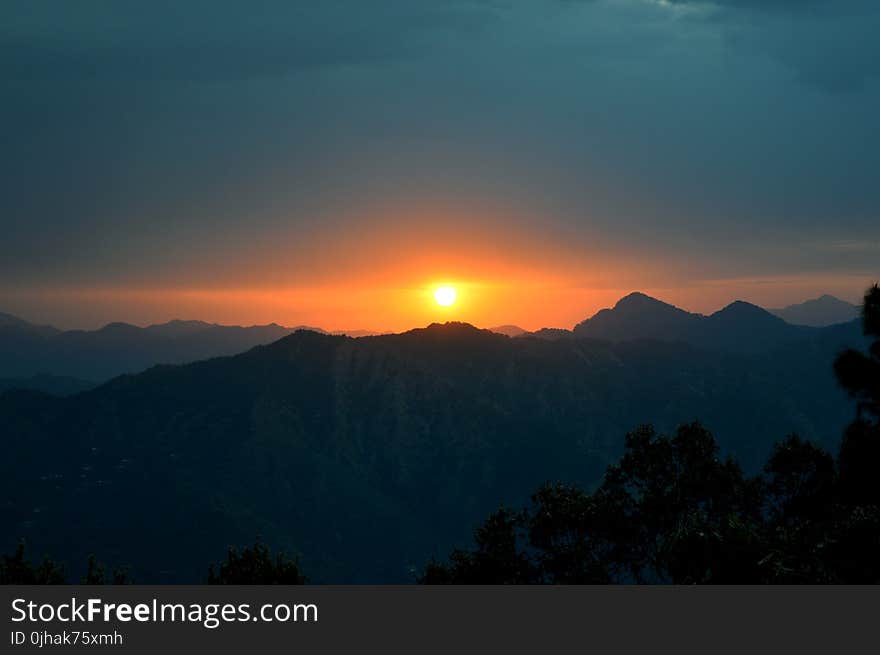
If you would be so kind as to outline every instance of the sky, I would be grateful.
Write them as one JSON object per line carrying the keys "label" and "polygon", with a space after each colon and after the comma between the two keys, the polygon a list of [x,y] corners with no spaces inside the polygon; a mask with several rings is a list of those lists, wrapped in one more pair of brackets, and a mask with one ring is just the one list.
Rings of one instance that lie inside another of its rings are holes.
{"label": "sky", "polygon": [[[705,314],[738,298],[774,308],[830,292],[853,303],[880,273],[880,38],[880,3],[872,0],[328,0],[320,2],[199,0],[5,0],[0,6],[0,309],[35,322],[90,329],[115,320],[146,324],[179,318],[242,324],[316,325],[328,329],[400,330],[444,320],[465,320],[482,326],[569,327],[635,289]],[[458,301],[447,309],[432,302],[432,290],[443,283],[457,287]]]}

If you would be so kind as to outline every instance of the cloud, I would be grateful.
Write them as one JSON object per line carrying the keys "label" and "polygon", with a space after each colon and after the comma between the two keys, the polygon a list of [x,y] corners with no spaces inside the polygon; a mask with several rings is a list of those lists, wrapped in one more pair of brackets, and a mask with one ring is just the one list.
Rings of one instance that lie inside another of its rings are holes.
{"label": "cloud", "polygon": [[878,239],[880,132],[876,131],[877,12],[870,3],[853,0],[793,2],[606,0],[325,0],[321,2],[200,0],[10,1],[0,3],[0,74],[8,84],[0,112],[0,194],[5,200],[0,222],[0,276],[7,284],[172,279],[192,283],[226,273],[245,276],[271,245],[281,250],[278,276],[299,276],[303,265],[285,244],[324,253],[313,241],[317,224],[344,234],[370,233],[377,217],[393,214],[401,224],[462,224],[461,216],[494,216],[511,229],[580,253],[611,252],[682,263],[688,275],[753,275],[865,266],[872,253],[842,256],[798,243]]}
{"label": "cloud", "polygon": [[743,8],[770,11],[776,11],[782,9],[800,11],[813,9],[817,7],[832,6],[838,3],[827,0],[657,0],[662,4],[695,5],[701,6],[712,5],[722,7]]}
{"label": "cloud", "polygon": [[770,56],[793,70],[800,80],[832,92],[850,92],[860,90],[880,77],[880,43],[876,36],[880,23],[880,3],[871,0],[719,0],[660,0],[664,5],[693,8],[698,12],[689,16],[693,20],[705,21],[723,32],[728,43],[735,51],[745,54],[756,53]]}
{"label": "cloud", "polygon": [[124,0],[109,3],[92,0],[51,7],[36,0],[32,3],[10,2],[0,7],[0,75],[9,80],[228,80],[281,76],[295,71],[346,66],[366,66],[414,57],[429,48],[433,39],[480,30],[493,20],[497,7],[490,1],[456,0],[439,3],[421,1],[390,0],[377,7],[353,0],[329,0],[319,3],[262,0],[246,3],[226,1],[181,3],[164,1],[146,3]]}

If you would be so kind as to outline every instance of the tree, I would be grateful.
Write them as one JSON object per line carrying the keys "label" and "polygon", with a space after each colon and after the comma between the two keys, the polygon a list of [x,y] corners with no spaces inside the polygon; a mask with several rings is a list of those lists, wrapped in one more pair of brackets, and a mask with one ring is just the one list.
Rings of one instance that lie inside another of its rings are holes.
{"label": "tree", "polygon": [[539,582],[538,572],[528,556],[522,551],[522,515],[501,507],[487,519],[474,533],[475,548],[471,551],[454,550],[447,565],[432,560],[426,567],[419,581],[424,584],[527,584]]}
{"label": "tree", "polygon": [[831,582],[834,576],[827,557],[828,549],[834,538],[834,524],[837,511],[837,474],[833,456],[816,446],[792,434],[775,448],[764,468],[764,505],[765,509],[767,552],[762,561],[766,581],[776,583]]}
{"label": "tree", "polygon": [[[97,561],[97,557],[93,554],[88,557],[86,573],[82,579],[80,584],[89,585],[102,585],[107,584],[106,575],[106,569],[104,565]],[[128,578],[128,571],[123,568],[116,568],[113,571],[110,583],[116,585],[127,584],[130,582]]]}
{"label": "tree", "polygon": [[717,445],[711,434],[696,422],[681,427],[673,437],[660,436],[648,425],[627,435],[625,453],[619,464],[610,466],[600,487],[591,495],[573,486],[558,484],[543,485],[533,496],[531,505],[518,514],[504,509],[492,515],[475,533],[475,549],[453,551],[448,564],[430,563],[420,581],[424,583],[478,583],[487,584],[537,582],[560,584],[626,582],[732,582],[757,578],[760,558],[758,531],[760,508],[757,482],[746,480],[735,462],[717,458]]}
{"label": "tree", "polygon": [[880,286],[874,284],[865,294],[862,312],[863,331],[866,336],[875,337],[866,354],[854,349],[848,349],[839,355],[834,364],[835,373],[840,383],[858,403],[857,407],[858,419],[876,425],[880,420]]}
{"label": "tree", "polygon": [[300,572],[298,560],[288,558],[282,551],[273,557],[269,548],[257,539],[253,547],[245,547],[240,551],[234,547],[229,547],[226,561],[219,564],[215,571],[215,564],[209,567],[207,584],[244,585],[266,585],[275,584],[294,585],[305,584],[308,579]]}
{"label": "tree", "polygon": [[25,558],[25,542],[20,542],[12,555],[3,554],[0,560],[0,584],[7,585],[30,585],[65,584],[66,580],[63,568],[46,556],[39,565],[34,565]]}
{"label": "tree", "polygon": [[528,541],[532,549],[541,580],[556,584],[592,584],[609,582],[612,576],[609,566],[611,555],[609,542],[606,538],[608,513],[604,512],[593,496],[587,494],[575,486],[557,483],[543,485],[532,497],[532,506],[527,512]]}
{"label": "tree", "polygon": [[874,338],[866,353],[851,349],[841,353],[835,362],[835,372],[840,383],[857,402],[857,416],[844,433],[838,458],[839,478],[838,491],[841,507],[837,520],[835,538],[828,548],[829,556],[837,563],[836,572],[840,582],[880,582],[880,507],[880,485],[877,480],[877,467],[880,460],[880,286],[874,284],[865,294],[862,310],[862,322],[864,335]]}
{"label": "tree", "polygon": [[672,437],[659,435],[648,425],[626,435],[624,455],[619,464],[609,467],[602,484],[594,495],[604,516],[605,538],[610,544],[610,566],[619,581],[690,583],[727,582],[756,577],[758,563],[759,483],[745,478],[739,466],[731,459],[720,460],[717,443],[711,433],[697,422],[680,426]]}
{"label": "tree", "polygon": [[603,582],[740,583],[880,583],[880,484],[876,481],[880,454],[880,287],[873,285],[865,294],[862,317],[865,336],[874,337],[867,353],[849,349],[838,357],[833,366],[839,382],[857,402],[856,418],[844,434],[837,460],[820,448],[792,434],[776,446],[760,475],[748,478],[733,459],[720,459],[712,434],[698,423],[682,425],[673,436],[658,435],[650,425],[627,434],[622,459],[608,468],[600,485],[592,494],[563,484],[545,485],[532,496],[532,504],[520,513],[497,513],[474,533],[477,547],[471,551],[454,550],[448,564],[431,563],[421,582],[516,582],[522,580],[556,583]]}

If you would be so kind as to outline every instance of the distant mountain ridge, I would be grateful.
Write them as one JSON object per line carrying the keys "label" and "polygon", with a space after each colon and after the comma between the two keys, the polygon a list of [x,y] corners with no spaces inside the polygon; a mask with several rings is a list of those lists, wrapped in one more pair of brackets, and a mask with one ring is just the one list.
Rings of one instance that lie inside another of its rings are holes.
{"label": "distant mountain ridge", "polygon": [[60,333],[61,331],[51,326],[45,325],[35,325],[15,316],[6,313],[0,312],[0,334],[4,330],[18,330],[25,331],[32,334],[38,334],[44,336],[51,336]]}
{"label": "distant mountain ridge", "polygon": [[518,337],[528,333],[526,330],[516,325],[506,324],[488,328],[493,332],[510,337]]}
{"label": "distant mountain ridge", "polygon": [[[101,381],[125,373],[137,372],[157,364],[176,364],[241,353],[255,346],[267,344],[300,330],[327,333],[320,328],[309,326],[284,327],[274,323],[251,327],[229,326],[195,320],[175,320],[142,328],[122,322],[111,323],[98,330],[61,331],[49,326],[37,326],[11,315],[0,313],[0,377],[24,380],[43,374]],[[634,292],[620,299],[613,308],[603,309],[571,329],[545,328],[529,332],[515,325],[495,326],[491,331],[513,338],[530,337],[547,340],[586,338],[619,342],[643,339],[686,343],[706,349],[727,352],[758,352],[809,337],[818,327],[795,325],[753,304],[737,301],[708,316],[689,312],[639,292]],[[830,296],[777,311],[806,323],[818,321],[818,316],[846,316],[858,309]],[[362,330],[332,332],[355,337],[376,336],[373,332]]]}
{"label": "distant mountain ridge", "polygon": [[689,312],[636,291],[619,300],[613,308],[600,310],[592,317],[576,325],[572,332],[575,337],[607,340],[615,342],[646,339],[687,343],[699,347],[718,351],[755,353],[807,338],[814,333],[815,328],[792,325],[762,308],[743,301],[736,301],[708,316]]}
{"label": "distant mountain ridge", "polygon": [[97,387],[96,383],[71,377],[46,375],[38,375],[23,379],[9,378],[0,378],[0,393],[11,390],[33,390],[56,396],[68,396]]}
{"label": "distant mountain ridge", "polygon": [[0,314],[0,378],[14,378],[18,384],[28,384],[28,380],[37,380],[30,388],[43,389],[46,381],[33,376],[61,377],[101,381],[126,373],[135,373],[158,364],[177,364],[244,352],[254,346],[267,344],[300,330],[323,332],[320,328],[308,326],[285,327],[274,323],[250,327],[230,326],[190,320],[173,320],[166,323],[140,327],[122,322],[112,322],[97,330],[74,330],[62,331],[50,326],[37,326],[8,314]]}
{"label": "distant mountain ridge", "polygon": [[773,314],[792,324],[816,327],[825,327],[830,325],[852,321],[858,317],[860,311],[859,306],[842,300],[826,293],[825,295],[779,309],[768,309]]}
{"label": "distant mountain ridge", "polygon": [[[830,371],[833,357],[845,345],[860,345],[860,332],[853,323],[809,332],[806,342],[786,343],[758,355],[712,351],[673,341],[511,338],[459,322],[359,340],[302,330],[242,354],[175,366],[157,366],[137,375],[123,375],[95,389],[64,398],[19,391],[0,393],[0,423],[6,436],[0,472],[0,545],[9,552],[22,537],[35,552],[49,552],[65,562],[84,562],[89,552],[130,569],[136,582],[192,582],[204,573],[205,553],[260,536],[278,548],[302,553],[304,565],[316,582],[406,582],[411,568],[467,539],[472,525],[500,503],[516,504],[546,479],[590,485],[620,453],[625,432],[646,421],[663,431],[698,417],[713,429],[724,449],[752,468],[763,461],[773,442],[792,432],[830,446],[852,415],[852,407]],[[734,305],[717,320],[751,316],[753,307]],[[675,321],[683,318],[673,311],[636,297],[624,303],[643,303]]]}

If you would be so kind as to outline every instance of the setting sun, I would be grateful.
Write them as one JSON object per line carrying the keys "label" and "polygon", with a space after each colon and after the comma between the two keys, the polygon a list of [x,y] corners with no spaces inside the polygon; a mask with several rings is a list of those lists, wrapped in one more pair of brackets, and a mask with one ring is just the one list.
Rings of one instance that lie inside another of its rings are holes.
{"label": "setting sun", "polygon": [[457,294],[455,288],[448,286],[443,286],[436,289],[434,294],[435,301],[442,306],[451,306],[456,300]]}

